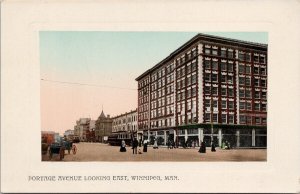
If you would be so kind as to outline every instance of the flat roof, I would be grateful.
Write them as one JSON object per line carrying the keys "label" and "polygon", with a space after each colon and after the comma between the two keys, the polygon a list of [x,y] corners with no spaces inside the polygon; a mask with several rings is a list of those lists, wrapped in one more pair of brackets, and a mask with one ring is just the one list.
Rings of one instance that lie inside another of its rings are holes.
{"label": "flat roof", "polygon": [[257,43],[248,41],[238,40],[239,39],[226,38],[218,36],[209,35],[201,33],[199,33],[193,37],[188,41],[180,47],[173,52],[168,56],[151,68],[147,70],[142,74],[134,80],[138,81],[145,76],[159,67],[174,57],[179,53],[181,52],[189,46],[197,41],[201,40],[204,41],[212,41],[218,43],[225,44],[229,44],[233,46],[242,46],[257,50],[267,51],[268,45],[268,44]]}

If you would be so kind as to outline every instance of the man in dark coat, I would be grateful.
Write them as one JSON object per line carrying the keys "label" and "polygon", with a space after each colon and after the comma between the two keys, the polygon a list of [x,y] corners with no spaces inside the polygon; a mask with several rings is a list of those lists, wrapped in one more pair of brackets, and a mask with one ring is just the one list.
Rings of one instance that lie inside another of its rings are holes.
{"label": "man in dark coat", "polygon": [[137,152],[138,142],[136,138],[135,137],[132,143],[133,154],[137,154]]}
{"label": "man in dark coat", "polygon": [[205,142],[202,141],[200,147],[200,148],[198,152],[202,153],[206,153],[206,149]]}
{"label": "man in dark coat", "polygon": [[216,144],[212,143],[211,148],[211,152],[216,152],[215,145]]}

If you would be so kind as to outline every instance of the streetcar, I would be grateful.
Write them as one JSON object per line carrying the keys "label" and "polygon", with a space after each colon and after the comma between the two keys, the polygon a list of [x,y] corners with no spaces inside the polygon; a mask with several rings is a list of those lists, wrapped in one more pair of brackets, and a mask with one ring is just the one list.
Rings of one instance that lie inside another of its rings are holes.
{"label": "streetcar", "polygon": [[115,146],[119,146],[121,145],[121,141],[124,140],[126,144],[127,145],[131,145],[132,139],[132,134],[128,133],[119,133],[117,134],[112,134],[108,136],[108,140],[107,141],[109,145]]}

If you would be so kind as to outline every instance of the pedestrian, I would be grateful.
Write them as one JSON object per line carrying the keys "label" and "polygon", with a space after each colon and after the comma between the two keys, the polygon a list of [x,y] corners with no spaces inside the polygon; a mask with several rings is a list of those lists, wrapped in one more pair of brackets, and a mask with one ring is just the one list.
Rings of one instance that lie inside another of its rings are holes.
{"label": "pedestrian", "polygon": [[198,152],[201,153],[206,153],[206,147],[204,142],[202,140],[200,147],[200,148]]}
{"label": "pedestrian", "polygon": [[169,139],[167,143],[168,149],[171,149],[171,140]]}
{"label": "pedestrian", "polygon": [[230,145],[228,141],[226,141],[225,144],[225,149],[230,149]]}
{"label": "pedestrian", "polygon": [[216,144],[212,143],[211,148],[211,152],[216,152],[215,145]]}
{"label": "pedestrian", "polygon": [[147,150],[148,140],[146,138],[143,143],[144,148],[143,146],[143,152],[147,152]]}
{"label": "pedestrian", "polygon": [[137,152],[138,142],[136,138],[135,137],[132,143],[133,154],[137,154]]}
{"label": "pedestrian", "polygon": [[158,149],[157,138],[155,138],[154,141],[153,149]]}
{"label": "pedestrian", "polygon": [[126,152],[126,144],[124,140],[124,139],[121,141],[120,152]]}

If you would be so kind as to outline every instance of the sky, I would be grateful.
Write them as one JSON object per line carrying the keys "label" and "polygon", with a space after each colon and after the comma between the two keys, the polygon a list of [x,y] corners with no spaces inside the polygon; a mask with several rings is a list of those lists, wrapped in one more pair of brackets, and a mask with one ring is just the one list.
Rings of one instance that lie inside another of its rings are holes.
{"label": "sky", "polygon": [[[144,72],[158,63],[179,47],[189,40],[199,32],[125,32],[91,31],[41,31],[39,35],[40,37],[40,49],[41,101],[41,129],[44,131],[55,131],[63,134],[66,129],[73,129],[77,119],[87,117],[95,121],[103,110],[106,115],[115,116],[137,108],[137,83],[135,79]],[[200,32],[207,34],[266,44],[268,43],[268,33],[264,32]]]}

